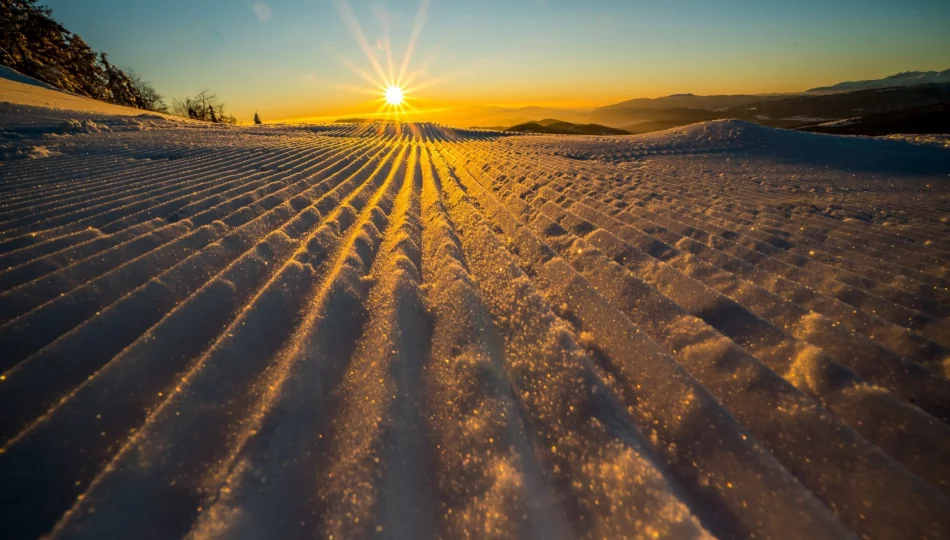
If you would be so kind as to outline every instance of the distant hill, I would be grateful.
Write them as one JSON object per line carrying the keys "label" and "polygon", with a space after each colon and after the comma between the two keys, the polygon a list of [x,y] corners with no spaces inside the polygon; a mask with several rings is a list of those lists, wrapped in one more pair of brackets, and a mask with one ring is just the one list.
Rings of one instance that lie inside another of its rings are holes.
{"label": "distant hill", "polygon": [[933,105],[943,101],[950,86],[950,70],[939,72],[904,72],[878,80],[843,82],[832,86],[817,88],[796,94],[734,95],[712,95],[678,94],[657,98],[637,98],[594,109],[585,120],[635,133],[646,133],[706,121],[727,118],[738,118],[774,127],[794,128],[828,121],[897,111],[903,109]]}
{"label": "distant hill", "polygon": [[442,110],[426,111],[424,115],[425,120],[451,125],[475,127],[512,126],[523,123],[534,122],[540,119],[558,119],[564,121],[576,123],[584,123],[588,122],[589,109],[571,109],[533,106],[527,107],[481,106],[465,106],[461,107],[449,107]]}
{"label": "distant hill", "polygon": [[950,101],[942,103],[889,112],[801,127],[800,130],[821,133],[876,136],[899,133],[914,134],[950,134]]}
{"label": "distant hill", "polygon": [[704,96],[689,93],[685,94],[677,94],[656,98],[638,98],[595,109],[593,113],[593,117],[600,113],[629,109],[669,109],[676,108],[713,110],[730,108],[768,99],[780,99],[787,96],[782,94],[768,95],[712,95]]}
{"label": "distant hill", "polygon": [[723,112],[729,109],[764,101],[784,99],[790,95],[727,95],[699,96],[691,94],[679,94],[658,98],[638,98],[595,109],[590,115],[590,121],[621,128],[638,123],[663,121],[673,126],[723,118]]}
{"label": "distant hill", "polygon": [[[699,96],[685,94],[653,99],[636,99],[594,110],[589,117],[597,123],[572,123],[550,118],[518,123],[507,130],[543,133],[566,133],[607,135],[629,133],[640,134],[654,132],[707,121],[734,118],[773,127],[796,129],[805,126],[816,126],[815,131],[876,134],[881,135],[900,132],[917,133],[940,133],[944,131],[939,104],[950,103],[950,83],[944,84],[927,84],[826,93],[756,96]],[[841,126],[829,127],[827,122],[895,113],[907,110],[907,118],[897,114],[869,120],[874,125],[862,123],[848,129]],[[714,107],[731,103],[740,104],[726,108],[699,108],[704,103]],[[696,107],[677,106],[687,103]],[[926,115],[936,115],[932,120]]]}
{"label": "distant hill", "polygon": [[733,117],[753,120],[768,125],[776,126],[775,121],[800,119],[799,125],[812,124],[825,121],[859,117],[939,104],[950,100],[950,84],[932,84],[902,87],[862,90],[844,93],[801,95],[776,101],[765,101],[731,109],[727,113]]}
{"label": "distant hill", "polygon": [[950,69],[942,71],[911,71],[899,73],[880,79],[842,82],[831,86],[820,87],[807,90],[806,93],[818,93],[845,92],[857,90],[877,89],[932,84],[950,83]]}
{"label": "distant hill", "polygon": [[577,124],[551,119],[546,119],[536,122],[531,122],[519,124],[508,128],[507,131],[520,132],[530,132],[552,134],[607,135],[619,135],[630,134],[627,131],[596,124]]}

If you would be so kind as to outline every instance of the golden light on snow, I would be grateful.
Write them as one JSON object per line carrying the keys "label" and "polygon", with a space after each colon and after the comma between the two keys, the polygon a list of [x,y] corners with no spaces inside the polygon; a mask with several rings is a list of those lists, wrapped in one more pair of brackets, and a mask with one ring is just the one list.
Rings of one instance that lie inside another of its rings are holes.
{"label": "golden light on snow", "polygon": [[399,106],[403,103],[404,95],[403,90],[399,87],[394,85],[389,85],[386,89],[384,94],[387,104],[395,106]]}

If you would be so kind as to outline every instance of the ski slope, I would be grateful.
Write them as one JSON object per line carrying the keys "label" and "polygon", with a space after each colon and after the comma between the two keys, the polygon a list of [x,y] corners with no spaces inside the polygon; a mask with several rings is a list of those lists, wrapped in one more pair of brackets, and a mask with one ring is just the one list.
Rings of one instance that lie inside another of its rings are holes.
{"label": "ski slope", "polygon": [[782,131],[736,121],[718,121],[637,137],[518,136],[425,124],[210,127],[167,119],[88,115],[31,124],[31,116],[53,113],[17,106],[18,129],[8,129],[0,175],[0,527],[6,538],[129,538],[576,537],[950,538],[950,151],[938,146]]}

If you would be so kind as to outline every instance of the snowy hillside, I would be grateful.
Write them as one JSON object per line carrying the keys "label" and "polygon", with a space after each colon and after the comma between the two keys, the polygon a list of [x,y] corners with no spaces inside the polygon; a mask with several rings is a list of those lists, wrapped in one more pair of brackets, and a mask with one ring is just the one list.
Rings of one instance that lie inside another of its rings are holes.
{"label": "snowy hillside", "polygon": [[191,121],[152,112],[112,104],[64,92],[0,65],[0,158],[6,159],[46,157],[57,152],[48,149],[50,142],[69,147],[71,139],[58,140],[59,136],[112,131],[134,131],[150,129],[154,127],[187,124],[195,124]]}
{"label": "snowy hillside", "polygon": [[84,109],[83,113],[0,103],[5,151],[0,170],[0,527],[6,538],[248,537],[566,537],[948,538],[950,530],[950,151],[937,145],[783,131],[737,121],[718,121],[635,137],[522,136],[438,126],[358,124],[222,127]]}
{"label": "snowy hillside", "polygon": [[47,84],[0,65],[0,127],[7,128],[12,124],[35,123],[38,119],[66,111],[77,113],[122,116],[159,115],[153,112],[111,104],[89,98],[68,93],[57,89]]}
{"label": "snowy hillside", "polygon": [[911,71],[899,73],[879,79],[842,82],[834,85],[810,89],[805,92],[809,93],[834,92],[843,92],[866,89],[888,88],[929,84],[945,84],[950,83],[950,69],[942,71]]}

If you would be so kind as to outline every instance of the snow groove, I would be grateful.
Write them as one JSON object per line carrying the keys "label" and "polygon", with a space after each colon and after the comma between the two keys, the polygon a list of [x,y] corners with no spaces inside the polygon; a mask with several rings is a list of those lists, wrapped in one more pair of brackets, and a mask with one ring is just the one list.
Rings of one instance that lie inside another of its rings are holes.
{"label": "snow groove", "polygon": [[950,189],[945,184],[950,158],[925,147],[783,132],[737,122],[719,121],[652,135],[628,137],[519,136],[426,124],[347,124],[214,129],[172,124],[146,131],[72,135],[51,158],[0,164],[0,457],[0,527],[7,538],[218,537],[682,537],[947,538],[950,532]]}

